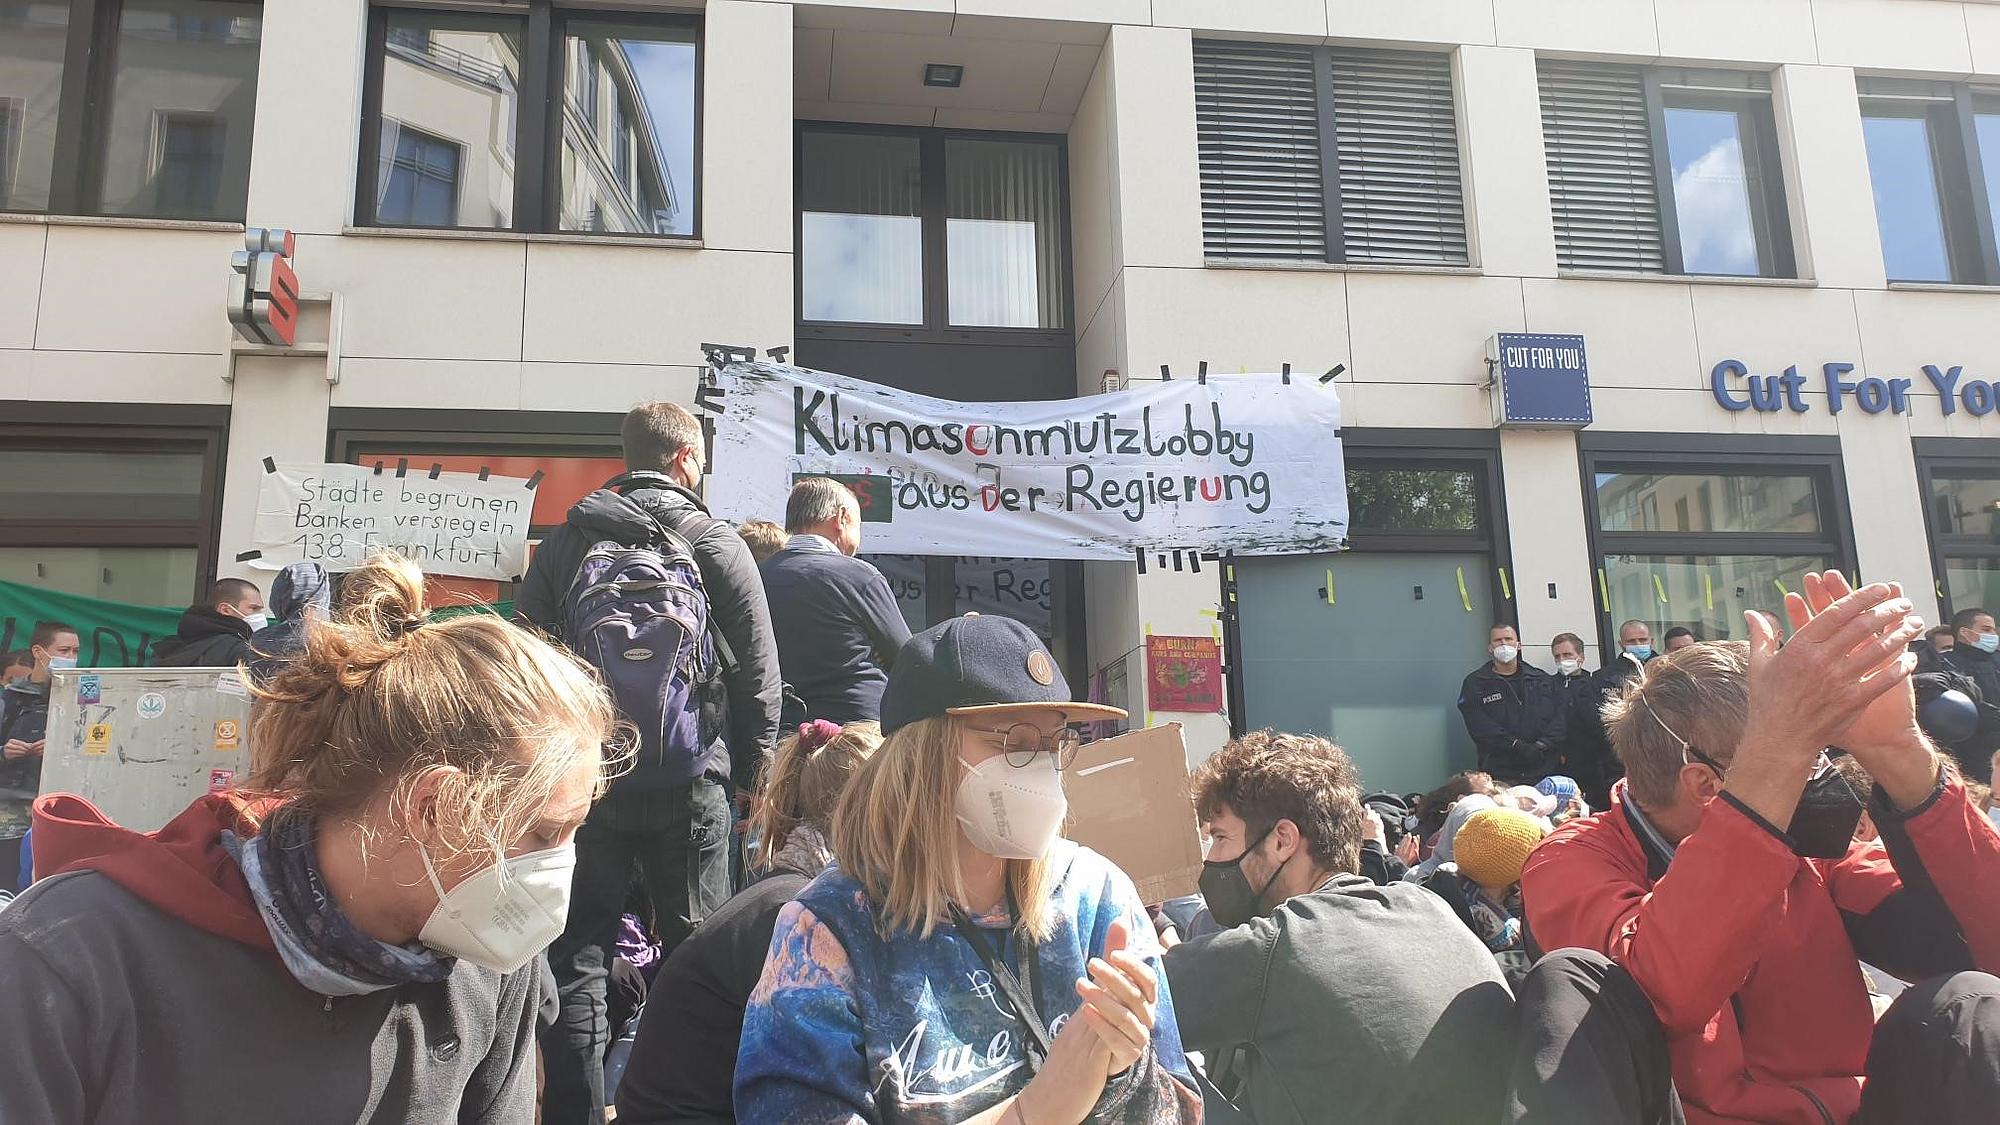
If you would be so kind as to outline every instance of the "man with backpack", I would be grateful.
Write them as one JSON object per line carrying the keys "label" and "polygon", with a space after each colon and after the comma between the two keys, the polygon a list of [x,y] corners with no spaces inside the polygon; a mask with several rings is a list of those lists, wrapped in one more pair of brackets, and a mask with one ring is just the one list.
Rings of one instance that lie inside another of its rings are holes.
{"label": "man with backpack", "polygon": [[674,402],[654,402],[631,409],[620,430],[627,471],[577,503],[537,550],[516,602],[519,618],[561,641],[603,673],[624,718],[637,728],[634,763],[595,807],[576,838],[576,866],[566,929],[547,952],[561,997],[561,1019],[542,1038],[545,1071],[544,1120],[551,1125],[605,1121],[606,983],[630,882],[637,868],[653,904],[655,933],[667,953],[730,894],[730,800],[754,793],[760,769],[777,740],[782,690],[777,653],[761,580],[749,549],[732,525],[709,516],[694,491],[704,472],[702,430],[693,415]]}

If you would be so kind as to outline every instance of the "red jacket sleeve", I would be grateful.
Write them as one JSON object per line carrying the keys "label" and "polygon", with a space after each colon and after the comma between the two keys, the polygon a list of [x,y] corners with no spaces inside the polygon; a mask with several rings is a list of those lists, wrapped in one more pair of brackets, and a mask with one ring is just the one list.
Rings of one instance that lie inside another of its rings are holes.
{"label": "red jacket sleeve", "polygon": [[[1533,936],[1544,949],[1578,947],[1600,951],[1629,972],[1651,1001],[1668,1035],[1686,1034],[1704,1026],[1742,986],[1788,906],[1788,888],[1798,874],[1800,861],[1787,844],[1723,800],[1708,803],[1697,829],[1681,844],[1667,873],[1648,889],[1642,852],[1624,856],[1584,831],[1553,836],[1532,854],[1523,875],[1523,895]],[[1592,826],[1597,833],[1615,833],[1611,826]]]}
{"label": "red jacket sleeve", "polygon": [[2000,835],[1987,815],[1971,803],[1961,780],[1948,776],[1933,799],[1903,821],[1903,826],[1931,878],[1959,926],[1977,969],[1990,973],[2000,973],[2000,897],[1993,889],[2000,884]]}

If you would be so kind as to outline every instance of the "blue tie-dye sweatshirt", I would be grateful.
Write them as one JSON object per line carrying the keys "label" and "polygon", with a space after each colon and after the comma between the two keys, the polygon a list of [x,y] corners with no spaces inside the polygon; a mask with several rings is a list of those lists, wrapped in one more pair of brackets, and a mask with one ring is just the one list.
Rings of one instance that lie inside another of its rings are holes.
{"label": "blue tie-dye sweatshirt", "polygon": [[[738,1120],[757,1123],[917,1123],[932,1125],[960,1122],[1020,1091],[1030,1080],[1020,1024],[974,948],[947,923],[925,939],[904,930],[882,939],[869,898],[856,881],[836,866],[820,874],[779,916],[765,969],[746,1011],[736,1075],[735,1104]],[[1092,956],[1101,956],[1111,923],[1124,919],[1134,949],[1152,966],[1160,986],[1152,1047],[1130,1070],[1109,1083],[1090,1120],[1128,1125],[1200,1121],[1201,1111],[1184,1056],[1154,932],[1130,880],[1103,856],[1061,840],[1049,854],[1056,918],[1053,934],[1038,945],[1034,1000],[1053,1035],[1081,1004],[1073,988]],[[1001,913],[974,919],[1022,982],[1021,946]]]}

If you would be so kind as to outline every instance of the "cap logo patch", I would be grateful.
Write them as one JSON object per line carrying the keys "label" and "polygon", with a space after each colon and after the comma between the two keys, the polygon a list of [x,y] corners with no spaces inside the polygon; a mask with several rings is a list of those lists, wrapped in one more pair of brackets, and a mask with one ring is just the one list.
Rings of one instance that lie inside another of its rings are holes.
{"label": "cap logo patch", "polygon": [[1026,664],[1026,672],[1033,681],[1045,687],[1053,684],[1055,672],[1051,659],[1044,651],[1036,650],[1029,654]]}

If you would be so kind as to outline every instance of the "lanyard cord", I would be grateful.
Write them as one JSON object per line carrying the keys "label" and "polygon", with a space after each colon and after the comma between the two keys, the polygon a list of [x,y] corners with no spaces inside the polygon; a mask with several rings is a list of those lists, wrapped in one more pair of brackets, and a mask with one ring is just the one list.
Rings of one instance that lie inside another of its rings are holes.
{"label": "lanyard cord", "polygon": [[[994,953],[983,930],[974,923],[957,903],[948,903],[956,928],[985,965],[1013,1008],[1017,1019],[1027,1032],[1026,1053],[1031,1072],[1038,1072],[1051,1047],[1051,1038],[1034,1002],[1032,989],[1036,975],[1038,956],[1036,946],[1023,935],[1020,945],[1021,960],[1029,980],[1026,988],[1001,957]],[[1013,920],[1018,927],[1020,914],[1010,881],[1007,891],[1007,900]]]}

